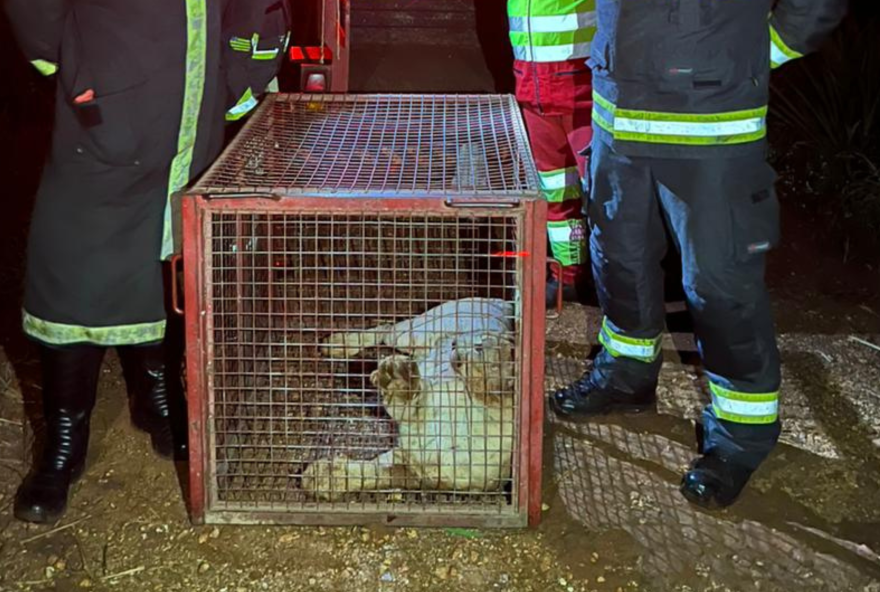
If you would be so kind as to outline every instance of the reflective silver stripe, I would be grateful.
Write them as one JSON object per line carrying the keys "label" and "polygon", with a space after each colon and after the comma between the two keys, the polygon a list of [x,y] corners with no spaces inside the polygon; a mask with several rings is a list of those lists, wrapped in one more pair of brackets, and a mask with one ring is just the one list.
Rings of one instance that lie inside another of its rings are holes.
{"label": "reflective silver stripe", "polygon": [[649,359],[655,357],[656,349],[654,346],[641,346],[624,343],[616,339],[613,333],[605,345],[614,352],[622,356],[626,357],[642,359]]}
{"label": "reflective silver stripe", "polygon": [[802,54],[789,47],[771,24],[770,29],[770,44],[771,66],[775,68],[780,66],[791,60],[803,57]]}
{"label": "reflective silver stripe", "polygon": [[736,121],[708,122],[663,121],[625,118],[617,116],[613,123],[614,131],[670,136],[680,136],[717,137],[756,133],[765,128],[765,117],[755,117]]}
{"label": "reflective silver stripe", "polygon": [[555,243],[560,242],[569,242],[573,231],[572,227],[568,221],[564,221],[560,222],[548,222],[548,237],[550,241]]}
{"label": "reflective silver stripe", "polygon": [[581,219],[559,221],[551,221],[547,223],[548,236],[553,256],[564,267],[581,264],[586,260],[586,223]]}
{"label": "reflective silver stripe", "polygon": [[771,42],[770,52],[771,56],[771,62],[774,66],[778,66],[785,63],[791,59],[784,53],[775,44]]}
{"label": "reflective silver stripe", "polygon": [[513,48],[514,55],[515,59],[522,61],[539,62],[556,62],[574,59],[588,58],[590,54],[590,43],[580,43],[576,44],[569,44],[549,46],[517,46]]}
{"label": "reflective silver stripe", "polygon": [[523,17],[509,17],[510,31],[517,32],[545,33],[573,31],[586,28],[595,27],[597,19],[595,11],[563,15]]}
{"label": "reflective silver stripe", "polygon": [[237,121],[254,109],[259,104],[253,94],[252,89],[248,88],[236,105],[227,112],[226,119],[228,121]]}
{"label": "reflective silver stripe", "polygon": [[613,344],[612,349],[617,353],[625,357],[640,358],[648,358],[652,356],[655,348],[647,346],[638,346],[622,343],[613,339],[612,336],[611,343]]}
{"label": "reflective silver stripe", "polygon": [[560,190],[573,186],[580,186],[581,180],[577,167],[571,167],[569,168],[546,172],[539,172],[539,178],[541,190],[546,191]]}
{"label": "reflective silver stripe", "polygon": [[651,339],[641,339],[626,337],[618,334],[608,319],[604,318],[599,335],[599,340],[609,353],[616,357],[625,357],[648,362],[652,362],[657,359],[661,348],[661,336]]}
{"label": "reflective silver stripe", "polygon": [[750,402],[728,399],[713,393],[713,406],[717,409],[724,413],[752,417],[762,417],[777,416],[778,412],[779,404],[778,400],[770,402]]}

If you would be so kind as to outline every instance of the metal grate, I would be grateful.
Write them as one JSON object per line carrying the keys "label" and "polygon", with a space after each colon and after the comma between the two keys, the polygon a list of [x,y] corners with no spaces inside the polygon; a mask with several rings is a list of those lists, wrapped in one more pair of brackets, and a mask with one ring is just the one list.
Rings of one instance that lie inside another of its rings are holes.
{"label": "metal grate", "polygon": [[[482,425],[461,426],[489,406],[470,400],[451,365],[462,362],[464,339],[481,338],[483,306],[476,314],[464,305],[444,316],[432,327],[415,327],[407,337],[423,343],[404,348],[364,341],[362,351],[321,351],[333,336],[409,320],[447,302],[476,298],[492,299],[492,303],[515,303],[517,292],[517,259],[497,255],[519,250],[517,218],[368,215],[266,214],[221,213],[210,221],[212,314],[209,320],[214,363],[214,414],[211,431],[216,463],[215,499],[220,503],[281,503],[290,508],[317,501],[354,501],[362,508],[396,502],[424,509],[437,504],[470,504],[500,509],[513,505],[513,452],[516,448],[517,374],[513,360],[519,320],[515,306],[504,307],[504,321],[510,324],[510,361],[480,371],[507,382],[505,391],[487,393],[503,418],[476,418]],[[397,361],[418,363],[434,355],[433,363],[419,363],[421,381],[430,385],[408,395],[440,398],[419,401],[398,413],[369,378],[390,355]],[[397,462],[389,471],[416,469],[421,478],[406,474],[373,488],[359,482],[359,471],[382,472],[381,455],[394,449],[433,458],[423,466],[409,467]],[[349,462],[348,483],[332,479],[303,487],[303,476],[321,481],[334,458]],[[470,472],[498,474],[497,484],[470,483]],[[457,439],[484,449],[451,454]],[[432,429],[431,436],[408,436],[400,430]],[[502,455],[501,466],[487,467],[485,458]],[[428,473],[458,472],[457,480]],[[425,411],[437,417],[407,417]]]}
{"label": "metal grate", "polygon": [[184,203],[184,243],[187,286],[188,367],[191,416],[193,514],[198,521],[343,523],[377,521],[401,524],[517,526],[540,512],[540,446],[543,368],[544,207],[536,188],[519,115],[505,97],[321,97],[280,96],[268,101]]}
{"label": "metal grate", "polygon": [[225,193],[249,190],[284,194],[337,195],[341,193],[416,195],[520,195],[537,192],[537,183],[524,129],[514,99],[506,96],[362,95],[277,95],[262,107],[237,139],[228,155],[201,180],[196,193]]}

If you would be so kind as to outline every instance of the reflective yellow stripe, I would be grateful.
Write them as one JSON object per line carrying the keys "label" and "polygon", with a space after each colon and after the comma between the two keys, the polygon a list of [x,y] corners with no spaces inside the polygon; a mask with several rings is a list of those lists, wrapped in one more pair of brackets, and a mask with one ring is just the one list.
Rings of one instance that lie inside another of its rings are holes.
{"label": "reflective yellow stripe", "polygon": [[252,59],[263,61],[267,61],[275,59],[280,54],[280,49],[276,48],[267,50],[258,50],[260,38],[259,34],[255,33],[252,38]]}
{"label": "reflective yellow stripe", "polygon": [[513,16],[509,17],[509,28],[511,32],[551,33],[573,31],[580,29],[596,28],[596,14],[593,10],[589,12],[555,15],[523,17]]}
{"label": "reflective yellow stripe", "polygon": [[166,327],[166,320],[154,322],[112,327],[88,327],[50,322],[39,318],[24,311],[23,316],[23,328],[25,333],[31,337],[45,343],[53,345],[68,345],[86,343],[110,347],[128,345],[135,345],[158,342],[164,338]]}
{"label": "reflective yellow stripe", "polygon": [[594,110],[593,117],[598,127],[613,135],[614,140],[664,144],[697,145],[720,145],[753,142],[766,136],[767,107],[727,112],[703,114],[658,112],[627,109],[621,109],[594,91]]}
{"label": "reflective yellow stripe", "polygon": [[161,257],[165,259],[174,253],[172,222],[171,196],[189,183],[199,121],[206,80],[207,36],[207,17],[206,0],[186,0],[187,28],[187,45],[184,95],[177,149],[177,154],[172,162],[169,179],[168,198],[165,211]]}
{"label": "reflective yellow stripe", "polygon": [[258,102],[254,96],[251,88],[248,88],[234,107],[227,112],[226,116],[226,120],[231,122],[240,120],[257,106]]}
{"label": "reflective yellow stripe", "polygon": [[233,37],[230,41],[230,46],[233,50],[246,53],[250,53],[252,49],[251,41],[250,40],[238,37]]}
{"label": "reflective yellow stripe", "polygon": [[548,237],[553,257],[564,266],[579,265],[586,262],[587,258],[586,241],[586,225],[584,220],[580,219],[575,220],[551,221],[547,223]]}
{"label": "reflective yellow stripe", "polygon": [[804,55],[790,48],[784,41],[774,27],[770,24],[770,29],[771,45],[770,49],[771,57],[771,67],[776,68],[794,59],[798,59]]}
{"label": "reflective yellow stripe", "polygon": [[613,357],[624,357],[648,363],[655,361],[661,352],[661,335],[651,339],[634,338],[628,337],[619,333],[606,317],[603,322],[599,335],[599,341]]}
{"label": "reflective yellow stripe", "polygon": [[44,60],[38,60],[40,59],[31,61],[31,63],[41,74],[45,76],[49,76],[54,75],[58,71],[58,67],[55,63]]}
{"label": "reflective yellow stripe", "polygon": [[570,200],[579,199],[583,198],[582,182],[577,167],[572,167],[553,171],[539,172],[539,177],[541,190],[548,202],[553,203],[559,203]]}
{"label": "reflective yellow stripe", "polygon": [[509,34],[514,56],[518,60],[545,63],[588,58],[590,53],[590,45],[596,31],[597,16],[595,0],[508,0]]}
{"label": "reflective yellow stripe", "polygon": [[763,393],[747,393],[728,389],[711,382],[710,387],[713,410],[716,416],[722,419],[736,423],[747,424],[767,424],[774,423],[778,420],[779,392]]}
{"label": "reflective yellow stripe", "polygon": [[511,31],[510,36],[515,58],[519,60],[537,62],[551,62],[578,59],[589,57],[591,42],[595,34],[595,27],[590,27],[566,32],[525,32]]}
{"label": "reflective yellow stripe", "polygon": [[579,14],[596,11],[596,0],[508,0],[507,7],[507,12],[510,17],[519,17],[552,16],[574,14]]}

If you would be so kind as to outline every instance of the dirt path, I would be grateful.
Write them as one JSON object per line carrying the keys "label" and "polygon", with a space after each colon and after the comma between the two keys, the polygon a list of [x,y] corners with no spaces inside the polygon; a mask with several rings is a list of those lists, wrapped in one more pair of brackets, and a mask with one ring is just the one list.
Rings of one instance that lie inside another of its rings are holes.
{"label": "dirt path", "polygon": [[[1,150],[17,195],[0,221],[0,339],[17,372],[0,359],[0,451],[0,591],[101,590],[224,592],[291,591],[608,591],[799,590],[880,591],[880,391],[880,353],[851,337],[880,344],[880,274],[866,264],[846,264],[826,249],[822,236],[790,207],[786,216],[786,244],[773,256],[770,271],[785,364],[786,435],[782,446],[758,475],[741,503],[728,512],[710,515],[692,509],[676,492],[680,471],[693,455],[692,423],[702,401],[692,339],[685,327],[671,321],[659,415],[631,418],[612,417],[581,427],[548,421],[546,441],[545,520],[538,530],[519,532],[306,528],[192,527],[187,519],[179,474],[185,469],[155,459],[145,437],[129,425],[119,367],[111,358],[103,375],[87,474],[75,488],[70,511],[58,527],[28,527],[11,519],[12,495],[25,468],[21,448],[24,397],[30,404],[38,395],[35,363],[17,330],[23,241],[36,172],[33,160],[46,136],[37,125],[19,130]],[[593,344],[599,314],[593,309],[572,306],[548,330],[548,389],[577,377]],[[376,72],[395,70],[376,57]]]}
{"label": "dirt path", "polygon": [[[678,475],[693,453],[691,422],[702,400],[695,369],[686,363],[689,335],[675,332],[667,342],[660,416],[612,418],[581,427],[548,421],[544,522],[538,530],[521,532],[360,528],[191,527],[186,515],[177,467],[152,456],[146,437],[131,428],[124,405],[124,389],[118,364],[112,357],[104,370],[87,475],[74,491],[71,509],[57,531],[12,521],[9,506],[22,464],[6,462],[0,468],[0,590],[75,590],[86,589],[227,591],[292,590],[438,590],[585,591],[596,590],[880,590],[880,452],[880,354],[848,337],[873,315],[859,304],[847,303],[838,334],[801,332],[811,324],[794,314],[793,329],[781,337],[787,377],[786,442],[758,476],[743,501],[728,512],[710,515],[694,510],[676,493]],[[591,346],[597,311],[571,306],[549,330],[548,389],[576,377]],[[8,376],[4,397],[8,417],[19,403],[15,381]],[[812,302],[827,311],[831,303],[826,297]]]}
{"label": "dirt path", "polygon": [[[131,429],[123,405],[123,387],[117,364],[111,360],[104,374],[88,473],[75,490],[71,510],[56,532],[11,521],[8,506],[21,465],[3,466],[0,505],[0,590],[122,589],[127,590],[538,590],[784,590],[792,580],[803,590],[862,590],[880,575],[880,566],[863,541],[879,549],[876,475],[859,474],[859,458],[830,459],[792,445],[783,446],[739,506],[727,513],[711,516],[691,509],[674,490],[679,470],[691,458],[690,426],[671,405],[666,416],[629,420],[614,418],[584,427],[549,424],[545,522],[539,530],[527,532],[429,531],[346,528],[340,529],[305,528],[191,527],[187,520],[175,466],[153,458],[145,436]],[[669,364],[664,373],[667,397],[687,400],[695,392],[689,372],[679,364]],[[575,377],[580,365],[573,358],[553,358],[549,381]],[[876,366],[862,358],[854,367],[876,384]],[[839,544],[829,537],[843,537],[857,544]],[[868,469],[877,470],[876,453]]]}

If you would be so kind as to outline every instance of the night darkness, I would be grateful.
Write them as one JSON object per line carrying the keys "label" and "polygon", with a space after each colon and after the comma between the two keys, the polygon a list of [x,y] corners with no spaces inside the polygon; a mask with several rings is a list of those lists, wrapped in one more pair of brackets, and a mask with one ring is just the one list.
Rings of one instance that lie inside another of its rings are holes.
{"label": "night darkness", "polygon": [[[399,531],[386,527],[329,529],[192,527],[181,499],[187,491],[170,463],[161,464],[149,454],[147,440],[129,425],[123,376],[115,356],[104,366],[86,477],[65,521],[82,520],[81,525],[29,541],[49,529],[26,528],[12,518],[11,501],[28,461],[31,439],[41,442],[40,369],[36,347],[21,332],[21,314],[28,226],[53,126],[54,81],[40,76],[18,51],[4,14],[0,11],[0,340],[0,590],[110,590],[192,590],[198,592],[276,590],[337,590],[524,591],[769,590],[880,591],[880,0],[851,0],[849,16],[818,53],[788,64],[772,75],[769,119],[770,161],[777,172],[783,231],[782,243],[768,258],[767,281],[779,336],[783,370],[783,440],[736,507],[714,516],[690,510],[678,496],[679,471],[690,458],[697,398],[703,376],[674,261],[667,266],[668,330],[659,415],[611,416],[575,428],[554,420],[545,433],[544,524],[537,530],[514,534],[472,530]],[[513,87],[503,0],[448,0],[476,17],[467,52],[448,46],[411,50],[413,59],[437,58],[458,65],[479,54],[486,63],[467,71],[468,78],[500,91]],[[602,317],[597,307],[567,305],[561,320],[548,322],[548,385],[582,372],[584,357],[597,352],[594,336]],[[450,81],[465,73],[413,62],[417,74]],[[406,7],[407,0],[368,0]],[[295,34],[315,24],[310,20],[294,27]]]}

